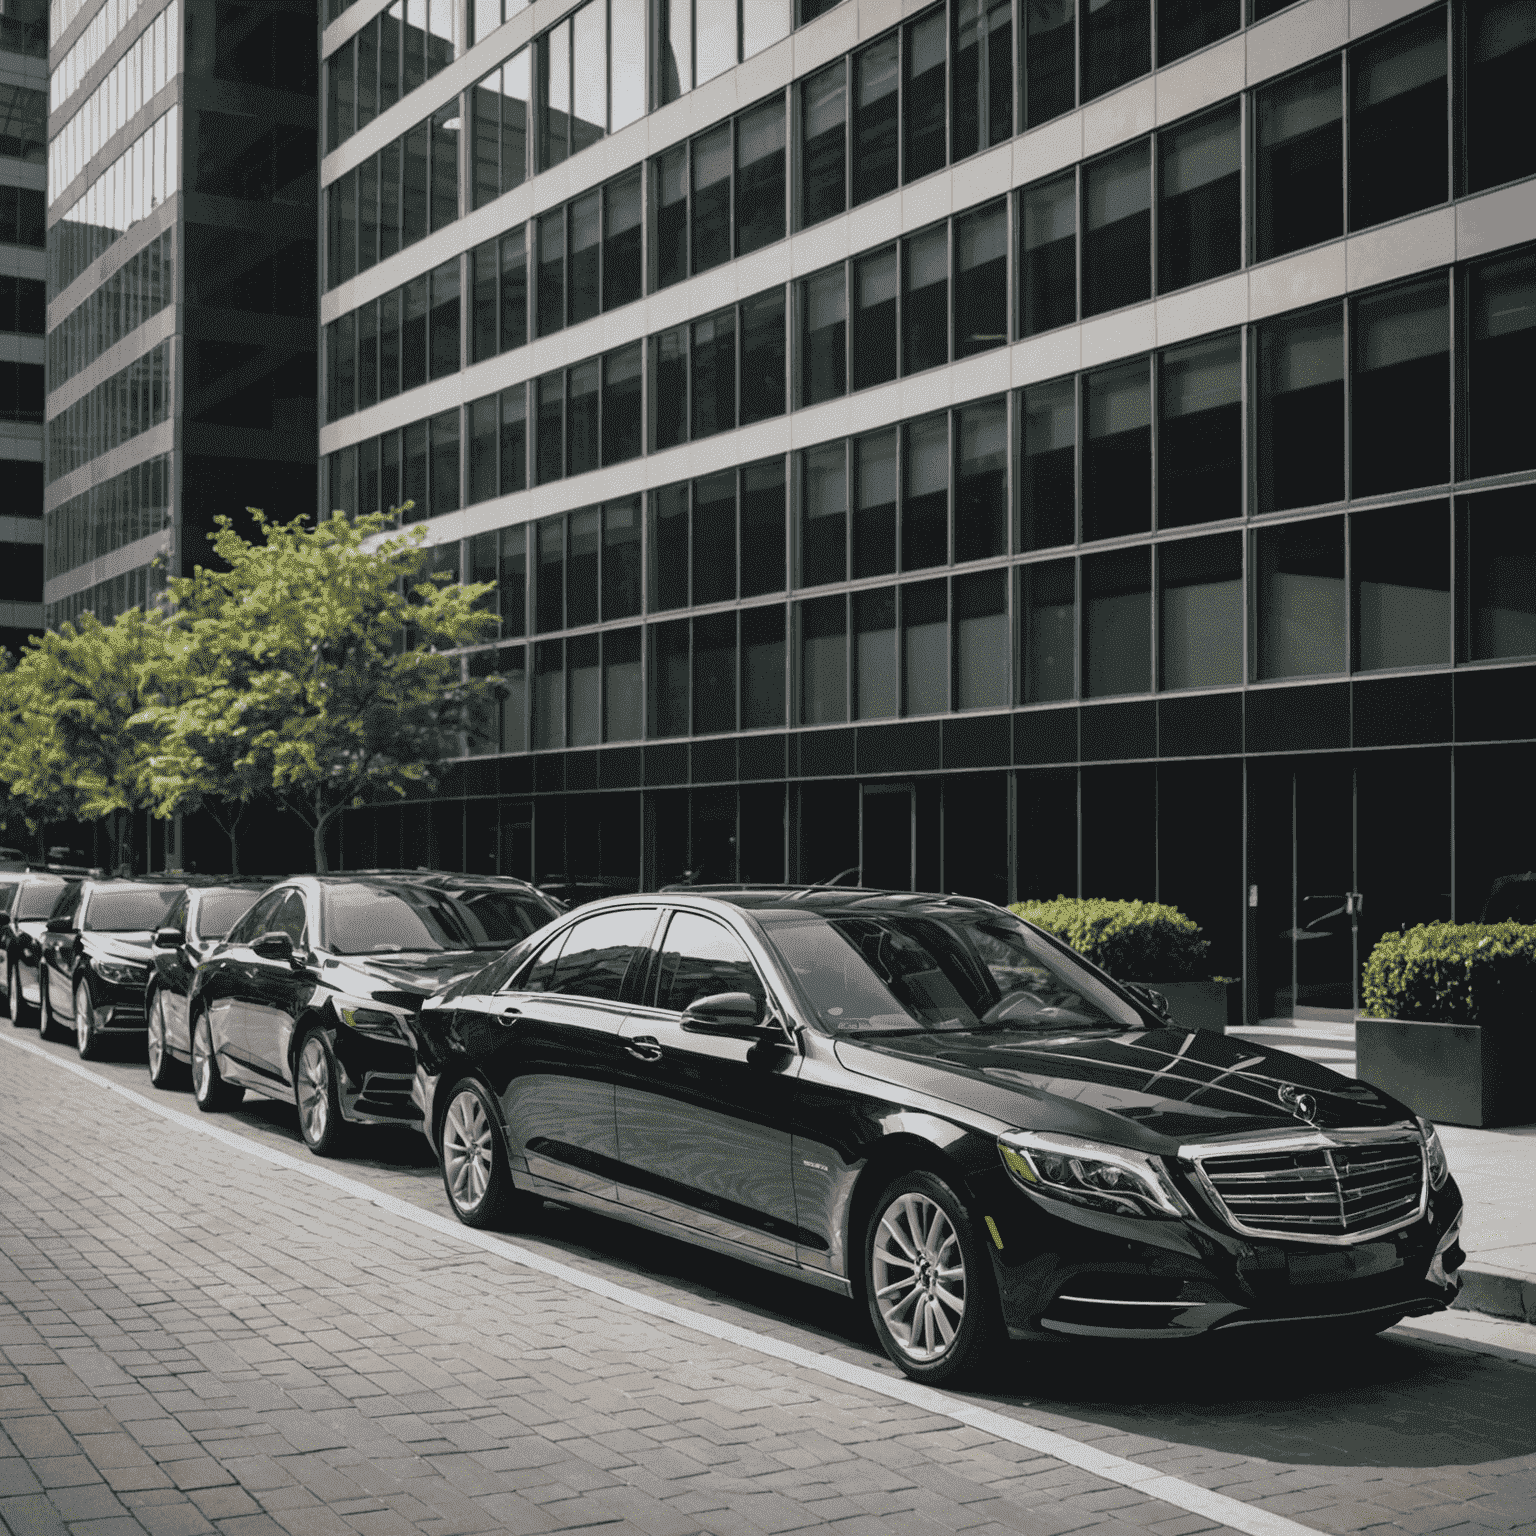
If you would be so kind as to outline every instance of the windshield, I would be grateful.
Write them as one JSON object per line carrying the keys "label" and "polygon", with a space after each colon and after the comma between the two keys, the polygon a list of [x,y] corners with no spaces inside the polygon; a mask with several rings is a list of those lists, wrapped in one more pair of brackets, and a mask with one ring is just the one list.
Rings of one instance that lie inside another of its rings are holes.
{"label": "windshield", "polygon": [[87,932],[128,932],[151,931],[160,926],[183,893],[182,887],[164,887],[97,890],[91,894],[83,927]]}
{"label": "windshield", "polygon": [[22,886],[12,915],[17,920],[45,920],[51,913],[65,882],[31,882]]}
{"label": "windshield", "polygon": [[846,1035],[925,1030],[1143,1028],[1139,1011],[1008,913],[957,909],[865,913],[830,916],[771,911],[756,914],[776,949],[794,972],[825,1030]]}
{"label": "windshield", "polygon": [[550,921],[551,915],[533,894],[511,889],[466,889],[454,892],[418,885],[345,884],[324,888],[325,934],[330,949],[336,954],[370,954],[408,951],[493,950],[506,949]]}
{"label": "windshield", "polygon": [[214,890],[203,893],[198,904],[196,922],[197,936],[204,939],[220,939],[225,937],[233,926],[250,908],[261,894],[261,890]]}

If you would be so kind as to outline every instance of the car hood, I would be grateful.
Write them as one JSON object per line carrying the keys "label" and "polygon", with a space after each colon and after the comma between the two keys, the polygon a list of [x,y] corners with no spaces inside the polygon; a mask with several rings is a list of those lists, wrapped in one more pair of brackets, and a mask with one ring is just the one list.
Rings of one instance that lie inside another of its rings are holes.
{"label": "car hood", "polygon": [[81,934],[83,948],[94,958],[127,961],[148,965],[154,959],[153,935],[151,931],[113,932],[109,933],[86,931]]}
{"label": "car hood", "polygon": [[454,981],[483,967],[491,956],[489,951],[411,952],[372,956],[341,956],[340,963],[357,972],[376,986],[426,996],[434,994]]}
{"label": "car hood", "polygon": [[[1320,1128],[1370,1127],[1399,1122],[1410,1113],[1385,1094],[1309,1060],[1214,1033],[1171,1028],[1122,1033],[1039,1036],[1038,1032],[930,1033],[836,1042],[837,1057],[849,1070],[940,1099],[1021,1128],[1056,1131],[1167,1154],[1182,1143],[1242,1133]],[[1284,1086],[1301,1091],[1315,1106],[1310,1120],[1298,1115],[1279,1095]]]}

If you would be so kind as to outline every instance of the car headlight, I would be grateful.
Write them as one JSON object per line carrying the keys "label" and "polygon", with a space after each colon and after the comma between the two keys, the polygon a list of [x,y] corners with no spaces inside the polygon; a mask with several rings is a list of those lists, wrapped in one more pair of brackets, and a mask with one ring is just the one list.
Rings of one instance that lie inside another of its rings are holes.
{"label": "car headlight", "polygon": [[129,985],[142,984],[147,978],[147,967],[132,962],[107,960],[97,962],[94,968],[97,975],[106,982],[121,985]]}
{"label": "car headlight", "polygon": [[1433,1124],[1422,1117],[1417,1117],[1419,1127],[1424,1138],[1425,1152],[1430,1184],[1432,1188],[1437,1190],[1443,1187],[1449,1176],[1448,1163],[1443,1145]]}
{"label": "car headlight", "polygon": [[360,1005],[342,1006],[339,1010],[342,1021],[348,1027],[362,1034],[396,1040],[404,1040],[408,1038],[401,1016],[392,1011],[376,1007]]}
{"label": "car headlight", "polygon": [[1019,1131],[1006,1133],[997,1142],[1003,1164],[1016,1183],[1035,1194],[1090,1208],[1125,1215],[1186,1217],[1191,1213],[1155,1159],[1138,1152],[1060,1134]]}

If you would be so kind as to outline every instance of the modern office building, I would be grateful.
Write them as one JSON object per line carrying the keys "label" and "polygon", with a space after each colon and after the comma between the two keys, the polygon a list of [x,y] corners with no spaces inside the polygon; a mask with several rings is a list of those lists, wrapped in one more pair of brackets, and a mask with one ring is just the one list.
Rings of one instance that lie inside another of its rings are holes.
{"label": "modern office building", "polygon": [[214,517],[313,505],[316,455],[317,4],[307,0],[53,0],[49,21],[47,124],[47,367],[44,609],[50,627],[90,609],[103,619],[151,598],[167,578],[204,558]]}
{"label": "modern office building", "polygon": [[7,0],[0,8],[0,472],[9,493],[0,508],[0,645],[15,655],[28,636],[42,629],[43,550],[42,441],[43,396],[44,266],[43,254],[47,62],[46,0]]}
{"label": "modern office building", "polygon": [[846,880],[1010,898],[1071,893],[1174,901],[1202,922],[1254,1014],[1353,1004],[1359,958],[1386,928],[1478,912],[1493,878],[1536,861],[1536,0],[950,0],[928,5],[883,0],[331,1],[324,28],[322,506],[352,511],[412,502],[447,570],[498,582],[499,640],[465,659],[500,688],[430,800],[348,813],[335,852],[346,865],[435,863],[589,882]]}

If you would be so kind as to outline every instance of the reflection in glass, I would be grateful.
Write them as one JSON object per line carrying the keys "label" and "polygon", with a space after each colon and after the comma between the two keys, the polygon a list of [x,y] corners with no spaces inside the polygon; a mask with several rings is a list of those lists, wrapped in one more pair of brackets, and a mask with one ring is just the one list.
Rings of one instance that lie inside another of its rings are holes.
{"label": "reflection in glass", "polygon": [[798,604],[801,638],[801,719],[804,724],[841,723],[847,719],[847,666],[846,599],[839,595],[810,600]]}
{"label": "reflection in glass", "polygon": [[854,55],[853,202],[855,206],[895,189],[898,180],[898,42],[895,33]]}
{"label": "reflection in glass", "polygon": [[1353,346],[1351,488],[1355,497],[1446,482],[1450,475],[1450,381],[1448,288],[1443,276],[1356,300]]}
{"label": "reflection in glass", "polygon": [[602,636],[602,654],[604,673],[604,741],[638,740],[643,731],[642,708],[644,690],[641,672],[641,630],[637,627],[607,632]]}
{"label": "reflection in glass", "polygon": [[862,389],[897,377],[897,251],[892,245],[854,263],[853,272],[856,300],[853,345],[854,389]]}
{"label": "reflection in glass", "polygon": [[946,712],[949,706],[948,617],[947,582],[938,580],[907,585],[900,589],[903,639],[903,714],[912,715]]}
{"label": "reflection in glass", "polygon": [[901,519],[901,569],[908,571],[946,564],[949,558],[948,537],[949,445],[947,416],[942,414],[907,424],[903,429],[904,453]]}
{"label": "reflection in glass", "polygon": [[601,697],[600,638],[596,633],[571,638],[567,641],[566,670],[568,697],[568,745],[573,747],[595,745],[601,740]]}
{"label": "reflection in glass", "polygon": [[1128,547],[1087,557],[1082,560],[1084,596],[1084,695],[1098,697],[1149,691],[1151,679],[1150,549]]}
{"label": "reflection in glass", "polygon": [[746,729],[781,726],[785,723],[785,608],[781,605],[744,609],[741,614],[741,726]]}
{"label": "reflection in glass", "polygon": [[657,286],[663,288],[688,276],[687,145],[680,145],[664,153],[655,160],[656,204],[655,222]]}
{"label": "reflection in glass", "polygon": [[1338,59],[1331,59],[1257,92],[1256,157],[1256,257],[1261,261],[1338,237],[1343,232],[1343,140],[1340,68]]}
{"label": "reflection in glass", "polygon": [[844,445],[838,442],[804,452],[802,456],[803,476],[803,519],[801,531],[801,584],[808,586],[846,579],[847,493]]}
{"label": "reflection in glass", "polygon": [[1005,344],[1008,339],[1007,252],[1007,225],[1006,204],[999,203],[956,221],[955,357],[969,356]]}
{"label": "reflection in glass", "polygon": [[784,288],[777,287],[740,304],[741,348],[742,353],[740,417],[741,426],[783,414],[785,406],[786,341]]}
{"label": "reflection in glass", "polygon": [[1026,33],[1025,52],[1026,60],[1025,113],[1027,127],[1035,127],[1073,109],[1076,103],[1076,0],[1031,0],[1024,8]]}
{"label": "reflection in glass", "polygon": [[608,184],[603,192],[602,308],[607,311],[637,300],[642,294],[641,189],[639,168]]}
{"label": "reflection in glass", "polygon": [[597,314],[600,308],[601,232],[600,198],[596,191],[572,201],[568,206],[569,267],[567,301],[569,323],[576,324]]}
{"label": "reflection in glass", "polygon": [[786,190],[785,183],[785,116],[782,101],[777,99],[741,116],[736,123],[736,255],[742,256],[785,237]]}
{"label": "reflection in glass", "polygon": [[1033,335],[1076,321],[1077,313],[1076,233],[1076,173],[1070,173],[1025,189],[1022,194],[1022,247],[1020,263],[1020,334]]}
{"label": "reflection in glass", "polygon": [[737,63],[737,21],[735,0],[694,0],[695,28],[696,84],[702,84]]}
{"label": "reflection in glass", "polygon": [[844,266],[839,265],[803,282],[801,286],[802,333],[801,351],[802,357],[801,404],[808,406],[842,395],[846,388],[846,308]]}
{"label": "reflection in glass", "polygon": [[1238,105],[1234,105],[1159,135],[1158,289],[1166,293],[1236,270],[1241,262],[1240,122]]}
{"label": "reflection in glass", "polygon": [[639,119],[645,113],[646,7],[645,0],[609,0],[612,53],[610,118],[613,132]]}
{"label": "reflection in glass", "polygon": [[1162,689],[1171,690],[1242,683],[1242,534],[1234,533],[1207,538],[1164,543],[1158,546],[1160,671]]}
{"label": "reflection in glass", "polygon": [[956,434],[959,457],[955,538],[955,558],[958,563],[1007,553],[1008,536],[1007,499],[1008,414],[1005,400],[997,400],[966,407],[958,412]]}
{"label": "reflection in glass", "polygon": [[952,114],[953,130],[953,157],[957,160],[1011,137],[1013,109],[1012,42],[1012,0],[960,0],[955,9],[955,53]]}
{"label": "reflection in glass", "polygon": [[853,574],[858,577],[890,573],[896,569],[897,430],[892,428],[858,439],[856,446],[856,503],[853,530]]}
{"label": "reflection in glass", "polygon": [[1022,654],[1021,703],[1040,703],[1071,699],[1074,695],[1075,621],[1075,573],[1072,559],[1027,564],[1019,568],[1019,603]]}
{"label": "reflection in glass", "polygon": [[1088,540],[1116,537],[1151,528],[1151,444],[1148,363],[1139,361],[1084,376],[1085,438],[1083,460],[1083,539]]}
{"label": "reflection in glass", "polygon": [[533,750],[546,750],[564,747],[564,686],[563,641],[540,641],[535,647],[535,671],[533,693]]}
{"label": "reflection in glass", "polygon": [[605,135],[607,120],[607,24],[606,7],[602,0],[596,0],[576,12],[573,18],[574,95],[571,128],[571,152],[576,153],[596,142]]}
{"label": "reflection in glass", "polygon": [[1083,311],[1085,318],[1149,298],[1151,290],[1150,142],[1145,140],[1084,168]]}
{"label": "reflection in glass", "polygon": [[904,289],[901,318],[903,374],[909,374],[944,364],[948,359],[948,228],[943,225],[903,241]]}
{"label": "reflection in glass", "polygon": [[955,669],[956,709],[963,710],[1005,706],[1009,701],[1009,639],[1007,609],[1006,574],[1003,570],[991,570],[955,578],[954,589],[956,665]]}
{"label": "reflection in glass", "polygon": [[735,337],[735,311],[729,309],[693,324],[690,360],[691,388],[691,437],[696,440],[736,426],[735,407],[736,378]]}
{"label": "reflection in glass", "polygon": [[847,99],[845,64],[841,60],[806,80],[801,88],[801,174],[802,226],[808,227],[845,210],[847,193],[846,184]]}
{"label": "reflection in glass", "polygon": [[692,89],[692,0],[656,0],[660,53],[658,80],[662,103],[670,102]]}
{"label": "reflection in glass", "polygon": [[907,184],[942,168],[946,162],[945,105],[946,81],[946,26],[942,6],[906,26],[904,37],[903,150],[902,181]]}
{"label": "reflection in glass", "polygon": [[1242,399],[1240,338],[1234,334],[1173,349],[1162,354],[1159,390],[1160,424],[1158,442],[1158,526],[1165,529],[1241,515],[1242,505]]}
{"label": "reflection in glass", "polygon": [[895,716],[898,711],[897,691],[896,606],[895,587],[854,593],[855,719],[869,719]]}
{"label": "reflection in glass", "polygon": [[1357,668],[1363,670],[1448,664],[1451,658],[1450,537],[1449,510],[1445,501],[1355,514],[1350,518],[1350,556]]}
{"label": "reflection in glass", "polygon": [[731,123],[694,139],[691,146],[692,174],[691,244],[692,270],[696,275],[731,258],[731,172],[732,166]]}
{"label": "reflection in glass", "polygon": [[1339,518],[1309,520],[1261,530],[1258,535],[1258,676],[1263,679],[1338,673],[1345,671],[1344,519]]}

